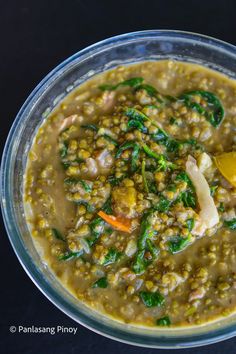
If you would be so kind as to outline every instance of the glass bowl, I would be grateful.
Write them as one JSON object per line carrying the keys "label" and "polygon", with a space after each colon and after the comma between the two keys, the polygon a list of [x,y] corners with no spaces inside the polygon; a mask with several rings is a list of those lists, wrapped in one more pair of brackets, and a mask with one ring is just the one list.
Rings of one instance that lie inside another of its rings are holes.
{"label": "glass bowl", "polygon": [[95,44],[77,53],[66,60],[45,77],[30,95],[20,110],[11,128],[3,153],[1,169],[1,197],[2,211],[6,229],[11,243],[20,262],[32,280],[48,299],[71,318],[90,329],[105,336],[124,342],[147,347],[164,348],[174,348],[198,346],[216,342],[236,335],[236,315],[232,315],[214,322],[199,326],[188,328],[180,328],[168,329],[136,327],[134,325],[121,323],[91,309],[79,301],[63,287],[40,257],[34,246],[25,218],[22,193],[23,189],[23,180],[27,157],[34,135],[38,128],[62,98],[77,86],[98,73],[115,67],[121,64],[129,64],[146,60],[159,60],[168,58],[201,64],[225,74],[236,79],[236,47],[221,41],[201,35],[178,31],[152,30],[125,34],[110,38]]}

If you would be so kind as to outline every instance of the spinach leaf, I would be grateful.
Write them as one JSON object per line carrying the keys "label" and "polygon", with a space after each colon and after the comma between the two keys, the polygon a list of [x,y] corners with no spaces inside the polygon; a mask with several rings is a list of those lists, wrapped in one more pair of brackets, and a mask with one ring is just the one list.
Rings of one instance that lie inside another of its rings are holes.
{"label": "spinach leaf", "polygon": [[169,119],[169,123],[172,125],[178,125],[177,120],[176,118],[172,117]]}
{"label": "spinach leaf", "polygon": [[187,183],[189,187],[190,185],[192,188],[192,183],[189,177],[186,172],[182,171],[176,175],[175,180],[178,181],[183,181]]}
{"label": "spinach leaf", "polygon": [[107,214],[111,215],[113,212],[111,204],[111,196],[109,196],[105,203],[103,205],[101,209],[102,210]]}
{"label": "spinach leaf", "polygon": [[168,248],[170,253],[174,254],[180,252],[186,248],[189,244],[191,240],[191,236],[189,235],[188,237],[184,238],[181,236],[176,236],[170,239],[170,241],[168,243]]}
{"label": "spinach leaf", "polygon": [[83,253],[83,250],[76,252],[71,252],[69,251],[58,257],[58,260],[63,261],[68,261],[75,258],[79,258]]}
{"label": "spinach leaf", "polygon": [[95,132],[98,132],[99,129],[96,125],[92,124],[85,124],[80,126],[82,127],[80,128],[88,129],[86,130],[91,130]]}
{"label": "spinach leaf", "polygon": [[126,178],[127,174],[123,174],[122,176],[118,178],[113,175],[108,176],[107,181],[108,179],[108,181],[112,186],[116,186],[120,184],[121,181],[125,178]]}
{"label": "spinach leaf", "polygon": [[108,284],[107,278],[105,277],[101,277],[101,278],[94,282],[92,286],[92,288],[107,288]]}
{"label": "spinach leaf", "polygon": [[76,206],[77,205],[81,205],[85,206],[85,207],[87,211],[87,212],[91,213],[94,212],[94,207],[87,202],[83,200],[78,200],[80,201],[75,201]]}
{"label": "spinach leaf", "polygon": [[194,218],[190,218],[186,220],[186,225],[189,231],[190,233],[194,227],[195,222]]}
{"label": "spinach leaf", "polygon": [[232,230],[236,230],[236,218],[234,218],[230,220],[225,220],[224,222],[225,226],[226,226]]}
{"label": "spinach leaf", "polygon": [[117,158],[119,158],[123,152],[124,151],[128,149],[132,149],[135,147],[136,143],[133,141],[128,141],[124,143],[119,147],[119,150],[118,148],[117,152],[115,156]]}
{"label": "spinach leaf", "polygon": [[[212,126],[217,127],[220,125],[224,117],[224,109],[220,101],[216,95],[210,92],[202,90],[195,90],[186,93],[180,96],[180,99],[183,99],[187,107],[191,108],[197,111],[198,113],[203,114],[210,123]],[[195,95],[202,97],[207,103],[207,108],[205,108],[199,104],[193,101],[192,99]]]}
{"label": "spinach leaf", "polygon": [[152,256],[152,259],[156,259],[158,256],[160,252],[159,248],[156,247],[153,242],[149,239],[147,239],[146,244],[147,244],[147,248],[150,252]]}
{"label": "spinach leaf", "polygon": [[214,196],[216,191],[217,190],[219,186],[217,185],[213,185],[211,186],[210,187],[210,192],[211,196]]}
{"label": "spinach leaf", "polygon": [[158,306],[159,307],[165,304],[165,298],[158,292],[154,292],[156,293],[145,291],[141,291],[139,294],[145,306],[149,308]]}
{"label": "spinach leaf", "polygon": [[168,211],[170,207],[172,202],[163,196],[161,195],[159,199],[159,202],[154,207],[154,209],[158,211],[164,213],[162,212],[166,212]]}
{"label": "spinach leaf", "polygon": [[169,317],[170,316],[165,316],[156,320],[156,324],[159,326],[169,326],[171,325],[171,321]]}
{"label": "spinach leaf", "polygon": [[68,142],[66,141],[64,141],[60,143],[61,145],[61,147],[59,151],[60,155],[60,156],[62,159],[66,157],[68,153]]}
{"label": "spinach leaf", "polygon": [[136,253],[134,261],[132,265],[132,268],[135,274],[143,274],[145,271],[150,262],[146,259],[144,258],[145,250],[141,250],[143,251],[139,251]]}
{"label": "spinach leaf", "polygon": [[107,134],[102,134],[104,135],[100,135],[115,146],[118,147],[119,145],[119,143],[109,135]]}
{"label": "spinach leaf", "polygon": [[142,176],[144,188],[147,194],[148,192],[149,194],[149,189],[146,177],[145,166],[145,160],[142,161],[141,170]]}
{"label": "spinach leaf", "polygon": [[114,248],[111,248],[106,255],[103,262],[102,261],[102,265],[106,266],[114,263],[121,257],[122,253],[118,251]]}
{"label": "spinach leaf", "polygon": [[194,209],[196,206],[196,198],[194,194],[191,190],[187,190],[187,191],[181,193],[179,197],[179,201],[180,199],[183,203],[185,207],[190,207]]}
{"label": "spinach leaf", "polygon": [[91,235],[88,239],[87,237],[87,241],[90,247],[91,247],[94,245],[101,235],[103,231],[105,223],[103,219],[98,216],[96,216],[90,223],[89,225],[91,233]]}
{"label": "spinach leaf", "polygon": [[122,86],[125,86],[134,87],[134,88],[142,83],[144,79],[140,77],[133,77],[135,78],[128,79],[119,83],[115,85],[105,84],[99,86],[99,89],[103,91],[108,90],[113,91],[111,90],[116,90],[118,88]]}
{"label": "spinach leaf", "polygon": [[160,154],[158,154],[150,149],[147,145],[143,144],[143,149],[147,156],[148,156],[155,159],[159,165],[157,169],[158,171],[162,170],[165,171],[169,166],[170,168],[172,164],[167,161],[164,155]]}
{"label": "spinach leaf", "polygon": [[224,204],[221,202],[218,208],[218,209],[220,212],[224,212],[225,210]]}
{"label": "spinach leaf", "polygon": [[80,183],[84,190],[89,193],[92,191],[92,187],[85,181],[77,178],[71,177],[67,177],[64,181],[65,184],[67,185],[71,185],[75,184]]}
{"label": "spinach leaf", "polygon": [[137,167],[137,163],[139,156],[140,150],[140,146],[137,144],[135,144],[133,148],[133,151],[131,157],[131,171],[134,172],[137,170],[138,166]]}
{"label": "spinach leaf", "polygon": [[[136,275],[137,274],[142,274],[150,263],[152,261],[145,259],[145,253],[148,249],[153,256],[153,258],[155,258],[155,254],[154,245],[150,244],[151,243],[147,244],[147,240],[152,234],[151,228],[152,228],[149,218],[152,212],[152,210],[150,210],[144,214],[141,221],[140,232],[137,243],[137,246],[138,250],[135,256],[134,263],[133,261],[132,268]],[[150,251],[150,247],[152,248]],[[157,252],[156,255],[157,257]]]}
{"label": "spinach leaf", "polygon": [[63,236],[60,231],[59,231],[55,228],[53,228],[51,229],[53,234],[55,237],[56,238],[65,242],[65,240]]}

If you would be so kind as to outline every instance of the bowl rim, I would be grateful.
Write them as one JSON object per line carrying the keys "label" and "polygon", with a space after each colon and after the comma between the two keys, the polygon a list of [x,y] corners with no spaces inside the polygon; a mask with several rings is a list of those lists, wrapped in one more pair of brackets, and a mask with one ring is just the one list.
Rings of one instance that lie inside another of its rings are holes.
{"label": "bowl rim", "polygon": [[85,48],[72,55],[63,61],[47,74],[33,90],[23,104],[15,118],[8,134],[2,156],[0,175],[0,188],[1,206],[4,224],[9,240],[20,263],[27,274],[41,292],[59,309],[78,323],[95,332],[104,336],[124,343],[146,347],[167,349],[182,348],[201,346],[221,341],[232,337],[236,335],[236,325],[231,325],[227,327],[215,330],[211,335],[204,333],[193,339],[189,338],[187,342],[185,337],[176,337],[171,339],[166,336],[164,338],[158,337],[156,343],[148,343],[148,336],[140,337],[136,334],[125,333],[125,330],[114,333],[112,333],[113,329],[92,319],[85,315],[80,313],[80,318],[76,317],[73,311],[73,307],[51,288],[41,274],[36,268],[34,263],[21,242],[18,237],[18,231],[15,225],[10,223],[13,219],[13,203],[10,199],[10,191],[8,183],[10,175],[10,164],[15,132],[22,123],[26,111],[40,95],[48,85],[61,75],[66,68],[76,60],[96,52],[102,48],[110,45],[127,41],[148,37],[168,36],[171,38],[185,39],[211,45],[232,55],[236,58],[236,46],[209,36],[180,30],[167,30],[148,30],[132,32],[114,36],[100,41]]}

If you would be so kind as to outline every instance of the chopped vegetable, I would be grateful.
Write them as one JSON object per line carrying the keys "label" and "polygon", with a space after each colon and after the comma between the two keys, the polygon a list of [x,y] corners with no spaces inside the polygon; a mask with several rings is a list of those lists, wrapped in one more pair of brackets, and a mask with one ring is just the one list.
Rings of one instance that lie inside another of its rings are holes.
{"label": "chopped vegetable", "polygon": [[186,225],[189,231],[190,232],[191,232],[193,228],[195,223],[194,218],[190,218],[186,220]]}
{"label": "chopped vegetable", "polygon": [[51,229],[53,234],[56,238],[60,240],[65,241],[65,239],[61,233],[61,232],[56,229],[57,228],[53,228]]}
{"label": "chopped vegetable", "polygon": [[236,218],[234,218],[230,220],[225,220],[224,222],[225,226],[226,226],[232,230],[236,230]]}
{"label": "chopped vegetable", "polygon": [[[217,127],[220,125],[224,117],[224,110],[222,105],[219,99],[212,93],[207,91],[199,90],[194,90],[196,91],[191,91],[184,94],[180,96],[180,99],[184,99],[183,100],[188,108],[189,107],[195,110],[200,114],[203,114],[206,118],[211,124],[212,126]],[[193,100],[194,96],[199,96],[205,100],[207,104],[207,108],[206,108],[202,106],[198,103]]]}
{"label": "chopped vegetable", "polygon": [[150,308],[151,307],[159,307],[165,304],[165,298],[158,292],[154,292],[154,293],[146,291],[141,291],[139,294],[145,306]]}
{"label": "chopped vegetable", "polygon": [[97,280],[97,281],[93,283],[92,288],[107,288],[108,284],[107,278],[105,277],[101,277],[101,278]]}
{"label": "chopped vegetable", "polygon": [[171,201],[166,198],[165,197],[161,195],[159,199],[159,200],[158,204],[154,206],[155,210],[159,211],[160,212],[167,212],[169,209],[171,205]]}
{"label": "chopped vegetable", "polygon": [[182,251],[190,244],[191,240],[191,236],[189,235],[188,237],[184,238],[181,236],[176,236],[170,239],[170,241],[168,243],[168,249],[170,252],[170,253],[174,254]]}
{"label": "chopped vegetable", "polygon": [[85,191],[90,193],[92,191],[92,187],[85,181],[80,179],[71,177],[67,177],[64,181],[65,184],[67,185],[71,185],[75,184],[80,183],[81,185]]}
{"label": "chopped vegetable", "polygon": [[170,326],[171,324],[171,322],[169,316],[165,316],[156,320],[156,324],[159,326]]}
{"label": "chopped vegetable", "polygon": [[119,145],[119,143],[109,135],[107,134],[103,134],[105,135],[100,135],[103,137],[115,146],[118,147]]}
{"label": "chopped vegetable", "polygon": [[75,258],[80,258],[78,257],[82,256],[83,252],[83,250],[76,252],[67,252],[62,255],[58,257],[58,260],[63,261],[67,261],[71,260]]}
{"label": "chopped vegetable", "polygon": [[146,177],[145,170],[145,160],[143,160],[142,163],[141,171],[142,173],[143,182],[145,191],[147,192],[145,193],[149,193],[149,189]]}
{"label": "chopped vegetable", "polygon": [[122,253],[118,251],[114,248],[111,248],[106,255],[103,262],[102,261],[102,265],[106,266],[114,263],[121,257]]}
{"label": "chopped vegetable", "polygon": [[131,233],[131,223],[129,219],[119,218],[112,215],[108,215],[104,212],[103,211],[99,211],[98,214],[100,217],[117,230],[129,233]]}
{"label": "chopped vegetable", "polygon": [[94,132],[98,132],[99,129],[96,125],[92,124],[83,124],[85,125],[81,125],[81,129],[82,128],[94,131]]}

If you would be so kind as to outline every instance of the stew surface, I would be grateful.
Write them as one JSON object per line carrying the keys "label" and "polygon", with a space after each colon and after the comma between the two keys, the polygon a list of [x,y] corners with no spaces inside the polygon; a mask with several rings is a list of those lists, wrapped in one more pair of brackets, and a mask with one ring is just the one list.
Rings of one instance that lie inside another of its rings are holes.
{"label": "stew surface", "polygon": [[39,128],[29,153],[25,179],[24,199],[28,223],[34,240],[44,260],[67,289],[81,301],[98,311],[124,322],[147,326],[187,326],[200,324],[234,313],[236,305],[236,83],[225,76],[201,66],[174,61],[142,62],[129,66],[121,66],[97,76],[80,86],[64,99]]}

